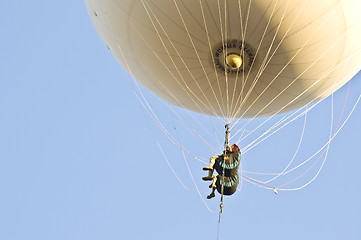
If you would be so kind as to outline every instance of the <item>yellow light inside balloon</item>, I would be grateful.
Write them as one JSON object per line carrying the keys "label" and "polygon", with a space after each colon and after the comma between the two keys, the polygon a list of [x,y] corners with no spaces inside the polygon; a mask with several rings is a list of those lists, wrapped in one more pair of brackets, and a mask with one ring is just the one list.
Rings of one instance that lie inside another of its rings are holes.
{"label": "yellow light inside balloon", "polygon": [[235,54],[229,54],[226,58],[226,62],[228,66],[234,69],[237,69],[241,67],[243,62],[242,58],[239,55]]}

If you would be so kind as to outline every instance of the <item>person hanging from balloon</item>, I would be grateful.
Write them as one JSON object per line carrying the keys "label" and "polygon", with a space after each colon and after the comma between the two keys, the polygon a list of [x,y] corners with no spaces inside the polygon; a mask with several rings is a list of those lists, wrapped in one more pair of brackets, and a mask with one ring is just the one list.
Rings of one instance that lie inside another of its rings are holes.
{"label": "person hanging from balloon", "polygon": [[[212,192],[207,196],[207,200],[212,198],[215,197],[215,189],[222,195],[222,187],[223,189],[223,195],[232,195],[236,191],[239,181],[238,171],[241,155],[239,148],[236,144],[233,144],[231,148],[227,143],[225,153],[220,155],[211,157],[210,162],[208,167],[204,167],[203,170],[208,171],[208,176],[202,178],[203,180],[208,181],[212,181],[212,184],[208,187],[212,188]],[[213,175],[214,168],[217,171],[218,175]]]}

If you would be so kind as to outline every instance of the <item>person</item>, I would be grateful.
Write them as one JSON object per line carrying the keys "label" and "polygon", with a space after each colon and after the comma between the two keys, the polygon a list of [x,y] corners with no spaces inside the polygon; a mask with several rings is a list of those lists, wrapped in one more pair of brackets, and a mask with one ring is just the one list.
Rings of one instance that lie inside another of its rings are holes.
{"label": "person", "polygon": [[[226,150],[225,153],[220,155],[211,157],[210,160],[209,166],[203,168],[203,170],[208,171],[208,176],[201,178],[206,181],[212,181],[212,184],[208,187],[212,188],[212,192],[207,197],[207,199],[212,199],[215,195],[215,189],[222,195],[222,184],[223,186],[223,195],[232,195],[236,191],[238,184],[239,180],[238,173],[238,169],[240,161],[241,154],[239,148],[236,144],[233,144],[232,147],[226,146]],[[217,171],[218,175],[213,175],[214,169]],[[224,177],[223,174],[223,169],[224,171]]]}

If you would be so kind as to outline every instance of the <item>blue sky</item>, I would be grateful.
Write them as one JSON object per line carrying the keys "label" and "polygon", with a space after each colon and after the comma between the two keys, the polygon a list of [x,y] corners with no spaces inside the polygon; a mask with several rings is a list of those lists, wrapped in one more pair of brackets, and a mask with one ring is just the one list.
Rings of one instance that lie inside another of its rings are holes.
{"label": "blue sky", "polygon": [[[110,239],[216,239],[218,215],[207,210],[193,184],[181,152],[171,144],[151,120],[139,103],[134,93],[137,89],[131,78],[110,54],[93,27],[83,1],[33,1],[15,0],[0,2],[1,14],[0,120],[0,239],[7,240]],[[234,196],[226,198],[219,239],[241,239],[361,239],[361,197],[359,172],[361,168],[360,156],[361,110],[358,105],[351,118],[332,142],[326,163],[319,176],[311,185],[299,191],[274,193],[247,183]],[[243,156],[244,169],[261,171],[280,168],[293,153],[300,138],[303,119]],[[304,142],[298,156],[301,163],[327,140],[330,120],[330,98],[308,116]],[[181,124],[170,117],[168,105],[143,90],[165,123],[181,141],[205,158],[216,153],[208,150],[182,130]],[[199,179],[203,176],[202,164],[187,156],[187,162],[201,194],[205,196],[209,191],[206,184]],[[361,94],[361,73],[352,79],[345,117]],[[335,109],[335,125],[337,123],[348,86],[334,93]],[[175,177],[157,146],[158,141],[169,161],[179,177],[190,190],[185,190]],[[213,211],[218,211],[219,197],[207,202]],[[313,177],[312,172],[294,186],[300,185]],[[216,120],[212,120],[222,136],[223,128]]]}

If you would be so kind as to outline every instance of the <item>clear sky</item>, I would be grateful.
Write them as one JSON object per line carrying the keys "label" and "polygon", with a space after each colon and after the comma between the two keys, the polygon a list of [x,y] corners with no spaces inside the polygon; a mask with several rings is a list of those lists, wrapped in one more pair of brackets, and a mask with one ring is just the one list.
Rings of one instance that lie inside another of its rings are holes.
{"label": "clear sky", "polygon": [[[173,146],[149,118],[134,94],[136,88],[133,81],[107,50],[94,28],[83,1],[36,1],[15,0],[0,2],[1,16],[0,61],[0,239],[4,240],[139,239],[217,239],[218,214],[209,211],[198,194],[180,151]],[[325,165],[317,179],[310,186],[298,191],[274,193],[245,182],[235,195],[226,198],[220,231],[220,239],[329,239],[361,240],[360,142],[361,124],[361,109],[358,105],[351,118],[332,142]],[[296,124],[243,155],[244,170],[255,171],[269,171],[273,166],[280,171],[296,150],[304,121],[302,117]],[[307,128],[297,161],[302,162],[327,141],[330,122],[330,98],[307,117]],[[170,108],[143,89],[153,107],[159,108],[160,116],[184,144],[191,147],[206,159],[217,152],[209,151],[182,130],[179,121],[167,119]],[[205,174],[201,169],[203,165],[186,155],[190,170],[203,197],[209,193],[208,184],[199,179]],[[352,79],[346,110],[343,119],[347,116],[361,92],[361,73]],[[334,125],[338,121],[347,90],[347,86],[334,93],[335,110]],[[172,172],[158,147],[158,141],[168,160],[179,177],[190,190],[184,188]],[[312,178],[315,172],[311,171],[293,186],[300,186]],[[212,211],[218,212],[219,196],[213,200],[207,202]],[[211,120],[217,130],[222,137],[223,127],[217,121]]]}

